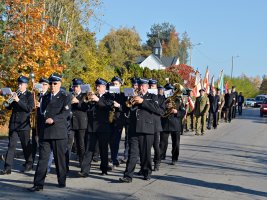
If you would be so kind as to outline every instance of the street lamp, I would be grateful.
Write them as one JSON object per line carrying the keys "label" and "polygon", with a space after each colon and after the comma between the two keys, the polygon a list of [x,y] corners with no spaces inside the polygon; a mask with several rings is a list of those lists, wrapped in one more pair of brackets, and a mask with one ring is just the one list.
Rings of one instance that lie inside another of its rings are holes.
{"label": "street lamp", "polygon": [[232,62],[231,75],[231,80],[232,78],[233,71],[234,63],[234,58],[239,58],[238,54],[237,56],[232,56]]}
{"label": "street lamp", "polygon": [[196,44],[191,44],[190,47],[190,66],[192,66],[192,50],[194,46],[202,45],[203,43],[204,42],[200,42]]}

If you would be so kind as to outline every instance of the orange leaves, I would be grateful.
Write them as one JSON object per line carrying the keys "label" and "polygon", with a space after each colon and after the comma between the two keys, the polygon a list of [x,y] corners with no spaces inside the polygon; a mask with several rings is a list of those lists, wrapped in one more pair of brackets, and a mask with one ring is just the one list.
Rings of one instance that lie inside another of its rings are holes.
{"label": "orange leaves", "polygon": [[71,47],[60,40],[61,31],[56,27],[51,26],[46,22],[48,18],[44,14],[44,2],[35,2],[31,0],[6,0],[7,10],[9,17],[6,32],[8,37],[2,51],[6,59],[6,63],[4,62],[0,64],[1,69],[4,75],[7,71],[12,72],[12,77],[3,77],[5,83],[9,86],[13,85],[16,83],[15,79],[21,74],[28,76],[31,71],[33,71],[37,80],[42,76],[48,76],[55,71],[61,73],[66,66],[61,64],[60,63],[61,53],[68,50]]}

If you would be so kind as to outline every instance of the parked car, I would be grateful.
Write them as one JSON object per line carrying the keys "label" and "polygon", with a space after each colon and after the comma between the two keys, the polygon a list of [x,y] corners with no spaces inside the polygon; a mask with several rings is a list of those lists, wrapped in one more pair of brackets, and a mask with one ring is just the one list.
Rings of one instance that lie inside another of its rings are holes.
{"label": "parked car", "polygon": [[255,98],[256,104],[255,102],[255,107],[260,107],[264,99],[267,98],[267,95],[257,95]]}
{"label": "parked car", "polygon": [[265,115],[267,115],[267,98],[265,98],[265,99],[261,105],[260,110],[260,116],[263,117]]}
{"label": "parked car", "polygon": [[244,103],[244,106],[248,107],[246,106],[255,107],[255,104],[256,102],[254,98],[247,98]]}

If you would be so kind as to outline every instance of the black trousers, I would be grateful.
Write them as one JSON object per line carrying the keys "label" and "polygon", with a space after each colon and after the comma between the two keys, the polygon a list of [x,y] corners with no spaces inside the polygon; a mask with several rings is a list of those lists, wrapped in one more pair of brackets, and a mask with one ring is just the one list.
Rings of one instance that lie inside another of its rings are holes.
{"label": "black trousers", "polygon": [[110,141],[111,157],[113,165],[117,165],[119,164],[118,155],[119,150],[119,146],[121,139],[122,132],[123,126],[119,126],[118,124],[118,126],[114,125],[112,128],[113,130],[111,134]]}
{"label": "black trousers", "polygon": [[71,131],[75,134],[74,135],[76,142],[76,144],[77,154],[79,158],[79,162],[81,163],[82,161],[83,155],[84,157],[85,147],[85,138],[86,130],[73,130]]}
{"label": "black trousers", "polygon": [[37,141],[38,139],[36,131],[36,128],[33,128],[32,131],[32,157],[33,163],[35,162],[35,158],[37,153],[38,147],[38,145],[39,141]]}
{"label": "black trousers", "polygon": [[34,185],[37,186],[43,186],[44,184],[45,179],[48,165],[48,161],[50,156],[51,151],[53,151],[55,166],[56,164],[56,168],[58,183],[63,185],[66,184],[66,172],[67,174],[66,160],[67,140],[65,139],[50,139],[46,140],[40,140],[39,147],[39,160],[37,166],[37,167],[34,178]]}
{"label": "black trousers", "polygon": [[242,104],[238,104],[238,109],[239,115],[242,115]]}
{"label": "black trousers", "polygon": [[71,157],[73,142],[74,144],[74,133],[75,132],[71,131],[68,133],[67,146],[66,157],[66,161],[67,171],[69,171],[69,165]]}
{"label": "black trousers", "polygon": [[225,110],[225,121],[228,122],[226,121],[231,122],[232,118],[232,107],[227,107]]}
{"label": "black trousers", "polygon": [[236,117],[237,107],[236,105],[233,105],[232,110],[232,118],[235,118]]}
{"label": "black trousers", "polygon": [[152,172],[152,167],[151,150],[154,140],[154,134],[134,133],[133,135],[129,136],[129,153],[125,171],[124,173],[124,177],[131,179],[133,178],[134,171],[138,160],[139,155],[140,155],[141,167],[144,177],[148,177],[151,176]]}
{"label": "black trousers", "polygon": [[165,131],[160,133],[160,144],[161,158],[165,158],[166,157],[166,153],[168,146],[168,139],[170,134],[171,134],[172,144],[172,161],[178,161],[180,145],[180,132],[167,132]]}
{"label": "black trousers", "polygon": [[110,133],[106,132],[95,132],[97,133],[92,133],[86,134],[87,138],[85,139],[89,141],[86,142],[86,149],[81,165],[81,172],[89,174],[90,173],[91,163],[93,158],[97,143],[98,140],[99,144],[99,149],[101,161],[100,167],[101,171],[105,173],[106,172],[108,171],[108,146],[110,137]]}
{"label": "black trousers", "polygon": [[159,165],[160,163],[160,146],[159,148],[160,140],[160,132],[156,132],[154,135],[153,150],[154,148],[154,157],[153,161],[155,165]]}
{"label": "black trousers", "polygon": [[30,140],[30,130],[26,130],[28,131],[13,131],[9,132],[9,140],[8,149],[6,154],[6,158],[4,168],[7,170],[11,170],[15,154],[17,142],[19,138],[20,140],[23,151],[24,157],[26,162],[25,163],[26,167],[30,166],[33,164],[32,157],[32,146]]}
{"label": "black trousers", "polygon": [[209,112],[208,119],[208,127],[210,130],[211,126],[212,123],[213,128],[217,128],[217,124],[218,120],[217,121],[218,116],[218,112]]}

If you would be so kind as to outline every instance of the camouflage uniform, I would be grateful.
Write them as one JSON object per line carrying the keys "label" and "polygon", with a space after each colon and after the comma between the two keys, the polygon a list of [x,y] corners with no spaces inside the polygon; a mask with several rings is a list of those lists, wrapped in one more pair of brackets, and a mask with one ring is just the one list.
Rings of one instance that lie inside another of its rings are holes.
{"label": "camouflage uniform", "polygon": [[187,131],[189,131],[189,129],[192,131],[194,131],[194,126],[196,122],[196,119],[194,113],[194,109],[190,108],[188,98],[191,98],[192,101],[195,106],[196,97],[187,97],[186,100],[186,126]]}

